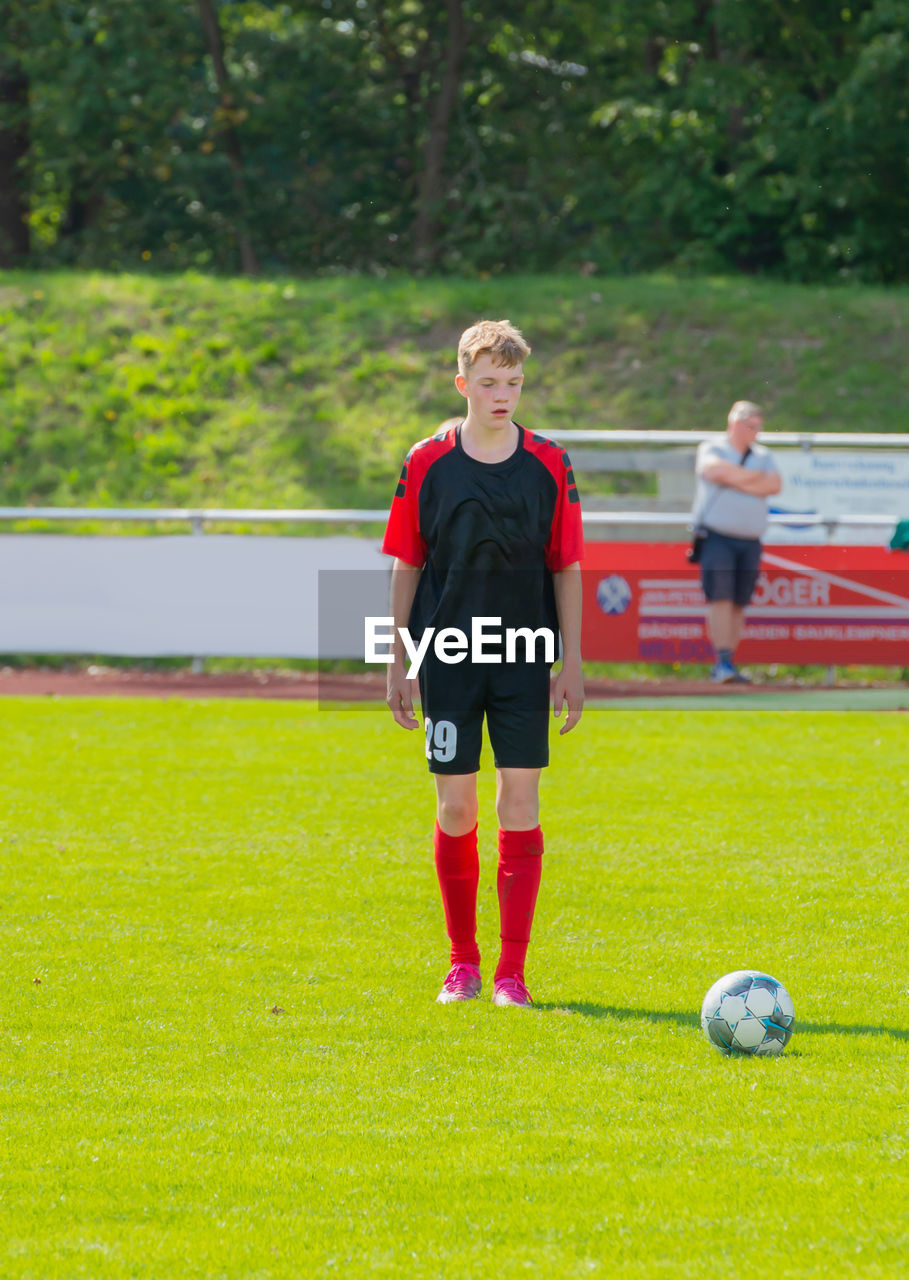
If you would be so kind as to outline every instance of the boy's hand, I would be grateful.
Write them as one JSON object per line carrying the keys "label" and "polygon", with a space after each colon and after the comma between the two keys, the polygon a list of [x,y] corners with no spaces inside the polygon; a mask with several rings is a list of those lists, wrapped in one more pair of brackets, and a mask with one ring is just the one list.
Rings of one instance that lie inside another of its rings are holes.
{"label": "boy's hand", "polygon": [[388,669],[386,701],[396,722],[403,727],[411,730],[419,727],[419,721],[414,717],[413,704],[417,681],[407,679],[403,669],[392,664]]}
{"label": "boy's hand", "polygon": [[559,732],[563,735],[571,730],[581,718],[584,700],[583,676],[580,667],[563,665],[556,678],[553,689],[553,713],[556,718],[561,718],[563,702],[567,704],[567,714],[566,719]]}

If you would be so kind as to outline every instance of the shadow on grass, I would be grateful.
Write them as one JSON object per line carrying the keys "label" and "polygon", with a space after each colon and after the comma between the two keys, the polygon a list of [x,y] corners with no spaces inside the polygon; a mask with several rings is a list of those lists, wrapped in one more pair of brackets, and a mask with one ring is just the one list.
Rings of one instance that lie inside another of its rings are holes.
{"label": "shadow on grass", "polygon": [[554,1013],[580,1014],[587,1017],[617,1020],[643,1020],[655,1023],[671,1022],[681,1026],[700,1027],[700,1020],[697,1014],[682,1011],[634,1009],[609,1006],[588,1002],[535,1002],[535,1006],[538,1010]]}
{"label": "shadow on grass", "polygon": [[[698,1014],[684,1011],[623,1008],[587,1002],[535,1002],[535,1007],[543,1012],[577,1014],[587,1017],[620,1020],[641,1020],[653,1023],[673,1023],[679,1026],[700,1028],[700,1018]],[[866,1025],[821,1024],[801,1021],[796,1016],[795,1031],[816,1034],[887,1036],[901,1040],[909,1040],[909,1030],[893,1027]]]}
{"label": "shadow on grass", "polygon": [[795,1029],[799,1031],[820,1034],[869,1035],[885,1035],[902,1040],[909,1040],[909,1030],[901,1028],[869,1025],[843,1025],[834,1023],[824,1024],[800,1022],[796,1016]]}

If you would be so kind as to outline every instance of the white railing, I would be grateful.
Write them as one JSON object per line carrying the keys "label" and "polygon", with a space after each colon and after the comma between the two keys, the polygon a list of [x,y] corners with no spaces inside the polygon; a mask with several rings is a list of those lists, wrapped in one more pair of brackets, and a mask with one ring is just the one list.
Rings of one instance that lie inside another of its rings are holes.
{"label": "white railing", "polygon": [[195,528],[207,522],[289,523],[356,523],[385,522],[389,510],[337,509],[245,509],[191,508],[77,508],[29,506],[25,507],[0,507],[0,520],[50,520],[73,521],[81,520],[188,523]]}
{"label": "white railing", "polygon": [[[603,429],[552,429],[545,434],[567,445],[592,443],[619,444],[695,445],[707,440],[713,440],[724,433],[717,431],[648,430],[640,429],[621,430]],[[815,432],[768,432],[761,432],[759,439],[769,447],[834,448],[838,447],[909,448],[909,434],[895,433]]]}
{"label": "white railing", "polygon": [[[75,508],[53,507],[0,507],[0,520],[82,521],[151,523],[176,522],[189,524],[194,532],[204,533],[204,523],[288,523],[355,524],[384,523],[389,515],[387,509],[231,509],[209,508]],[[769,524],[795,528],[822,527],[829,531],[851,527],[894,529],[898,517],[874,513],[864,514],[830,515],[786,513],[769,515]],[[583,512],[583,522],[588,525],[689,527],[691,518],[690,511],[671,512],[598,510]]]}
{"label": "white railing", "polygon": [[[389,509],[262,509],[172,508],[18,507],[0,506],[0,520],[167,522],[188,523],[196,534],[204,532],[204,523],[384,524]],[[566,445],[595,443],[610,444],[695,445],[723,434],[715,431],[652,430],[637,429],[555,430],[546,433]],[[771,447],[828,448],[832,447],[909,448],[909,434],[837,432],[764,432],[760,438]],[[677,527],[689,524],[690,511],[614,511],[585,511],[583,519],[589,525],[643,525]],[[898,518],[880,514],[818,515],[786,515],[770,516],[771,523],[796,527],[821,526],[830,532],[841,527],[894,527]]]}
{"label": "white railing", "polygon": [[[878,514],[831,515],[786,513],[768,515],[770,525],[794,528],[821,527],[831,532],[835,529],[853,527],[893,529],[897,522],[897,517]],[[626,512],[592,511],[583,514],[583,523],[593,525],[617,525],[624,524],[648,526],[690,527],[691,522],[691,512]]]}

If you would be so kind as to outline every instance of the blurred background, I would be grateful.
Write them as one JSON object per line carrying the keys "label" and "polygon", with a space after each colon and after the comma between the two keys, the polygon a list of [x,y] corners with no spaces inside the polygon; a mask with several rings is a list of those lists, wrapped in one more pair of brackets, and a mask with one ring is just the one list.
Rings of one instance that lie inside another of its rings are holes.
{"label": "blurred background", "polygon": [[[862,465],[882,475],[877,491],[854,484],[857,508],[892,522],[860,537],[885,545],[904,510],[909,246],[909,0],[595,2],[267,0],[0,0],[0,527],[4,562],[30,583],[53,642],[0,633],[2,651],[75,649],[59,635],[63,596],[85,613],[87,599],[49,541],[25,544],[23,535],[69,534],[66,553],[89,554],[71,535],[187,534],[187,522],[113,520],[112,509],[358,509],[360,519],[302,523],[195,521],[193,531],[376,538],[406,449],[461,409],[453,378],[457,335],[479,316],[510,317],[534,346],[520,418],[544,433],[580,429],[721,431],[734,398],[760,402],[768,431],[885,435]],[[592,525],[589,538],[682,538],[692,490],[693,442],[676,448],[570,445],[587,512],[682,514],[675,527]],[[101,637],[79,651],[116,652],[103,612],[108,569],[87,567]],[[859,455],[837,450],[840,475],[858,477]],[[25,551],[57,565],[57,578],[40,578]],[[829,513],[814,498],[787,509]]]}
{"label": "blurred background", "polygon": [[906,148],[909,6],[905,0],[793,0],[752,4],[736,0],[620,0],[498,1],[252,0],[94,0],[1,0],[3,47],[0,79],[0,265],[287,272],[422,270],[468,273],[564,269],[625,274],[665,267],[686,271],[767,273],[791,281],[905,282],[909,268],[909,189]]}

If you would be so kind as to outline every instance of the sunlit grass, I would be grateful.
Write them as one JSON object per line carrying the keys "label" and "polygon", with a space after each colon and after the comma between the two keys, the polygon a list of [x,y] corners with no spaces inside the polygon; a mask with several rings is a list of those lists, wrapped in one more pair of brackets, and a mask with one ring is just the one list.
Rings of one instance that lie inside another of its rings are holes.
{"label": "sunlit grass", "polygon": [[[418,739],[397,729],[381,706],[317,710],[300,704],[4,700],[2,705],[0,1104],[5,1143],[0,1191],[0,1273],[5,1277],[281,1277],[388,1274],[419,1277],[558,1276],[902,1276],[908,1274],[906,866],[909,759],[904,715],[591,710],[555,751],[542,793],[548,853],[527,976],[539,1008],[532,1013],[493,1009],[488,999],[446,1009],[433,1003],[447,960],[430,847],[434,805]],[[785,982],[796,1003],[797,1033],[781,1060],[725,1060],[705,1042],[696,1019],[703,993],[719,974],[747,965],[766,969]],[[497,934],[491,778],[482,774],[480,937],[488,986]]]}

